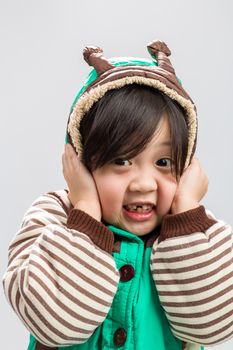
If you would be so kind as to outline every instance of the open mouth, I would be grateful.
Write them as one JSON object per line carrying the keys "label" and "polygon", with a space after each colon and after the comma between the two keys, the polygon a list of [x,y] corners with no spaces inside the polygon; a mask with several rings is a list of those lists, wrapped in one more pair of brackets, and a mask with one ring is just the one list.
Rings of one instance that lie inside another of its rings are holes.
{"label": "open mouth", "polygon": [[152,211],[155,207],[155,205],[151,204],[150,204],[144,203],[146,204],[133,204],[125,205],[123,206],[125,210],[126,209],[129,212],[144,213],[148,213]]}

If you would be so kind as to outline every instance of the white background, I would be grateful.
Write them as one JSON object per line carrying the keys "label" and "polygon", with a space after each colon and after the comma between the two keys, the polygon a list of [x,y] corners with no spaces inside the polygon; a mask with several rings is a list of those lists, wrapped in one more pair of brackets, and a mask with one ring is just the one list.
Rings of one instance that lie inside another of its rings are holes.
{"label": "white background", "polygon": [[[2,277],[7,265],[7,249],[11,240],[19,228],[23,214],[34,199],[45,192],[65,188],[65,182],[62,175],[61,160],[65,135],[66,123],[70,106],[89,70],[82,57],[82,49],[87,45],[97,45],[103,48],[106,56],[128,56],[149,57],[145,47],[149,41],[158,38],[165,41],[172,51],[171,59],[178,75],[197,106],[199,117],[198,155],[210,179],[209,191],[203,203],[219,218],[233,224],[232,207],[233,189],[232,142],[233,72],[233,9],[231,0],[197,0],[193,1],[181,0],[108,1],[48,0],[0,0],[0,73],[1,167],[1,240],[0,249]],[[6,301],[1,287],[0,293],[1,303],[1,350],[27,349],[28,339],[28,332],[17,318]],[[233,348],[233,340],[214,348],[229,350]]]}

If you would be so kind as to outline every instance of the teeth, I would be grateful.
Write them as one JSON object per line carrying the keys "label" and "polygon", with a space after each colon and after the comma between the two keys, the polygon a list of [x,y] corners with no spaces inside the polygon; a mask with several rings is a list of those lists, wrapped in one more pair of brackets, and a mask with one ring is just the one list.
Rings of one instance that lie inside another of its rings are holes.
{"label": "teeth", "polygon": [[126,207],[130,210],[136,210],[137,208],[137,206],[135,205],[129,205]]}
{"label": "teeth", "polygon": [[151,210],[152,209],[152,205],[148,204],[144,204],[142,205],[127,205],[125,206],[127,210],[131,211],[135,211],[140,213],[145,212],[147,212]]}
{"label": "teeth", "polygon": [[145,210],[149,209],[150,207],[151,209],[151,205],[142,205],[142,209]]}

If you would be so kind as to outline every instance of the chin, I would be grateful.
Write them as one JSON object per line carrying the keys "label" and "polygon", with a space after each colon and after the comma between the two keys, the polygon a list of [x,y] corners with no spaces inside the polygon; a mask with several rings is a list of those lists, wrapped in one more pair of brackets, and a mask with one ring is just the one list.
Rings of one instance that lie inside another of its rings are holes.
{"label": "chin", "polygon": [[106,224],[107,223],[114,226],[131,233],[136,235],[140,237],[146,235],[150,233],[157,227],[159,223],[158,223],[156,219],[156,222],[145,223],[147,222],[138,223],[140,222],[135,223],[131,223],[125,222],[122,220],[107,220],[107,217],[105,220]]}
{"label": "chin", "polygon": [[148,234],[152,232],[153,230],[154,229],[151,230],[147,231],[149,230],[137,231],[136,230],[132,232],[134,234],[140,237],[141,236],[147,235]]}
{"label": "chin", "polygon": [[145,226],[145,225],[141,227],[137,224],[138,225],[134,225],[126,227],[125,230],[126,230],[140,237],[141,236],[142,236],[146,235],[150,233],[154,230],[157,225],[155,225]]}

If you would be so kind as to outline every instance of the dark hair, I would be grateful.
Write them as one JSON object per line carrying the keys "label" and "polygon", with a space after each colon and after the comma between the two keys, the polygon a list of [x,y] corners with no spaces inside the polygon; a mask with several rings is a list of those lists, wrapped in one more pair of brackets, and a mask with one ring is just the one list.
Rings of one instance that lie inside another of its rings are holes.
{"label": "dark hair", "polygon": [[143,85],[131,84],[118,89],[110,90],[98,101],[92,107],[86,114],[83,119],[80,126],[80,130],[83,146],[83,160],[88,169],[92,171],[117,158],[125,157],[132,158],[141,152],[152,139],[162,117],[166,112],[171,132],[171,144],[173,164],[173,170],[176,176],[180,176],[183,172],[187,155],[188,143],[188,129],[184,112],[178,103],[167,96],[158,90]]}

